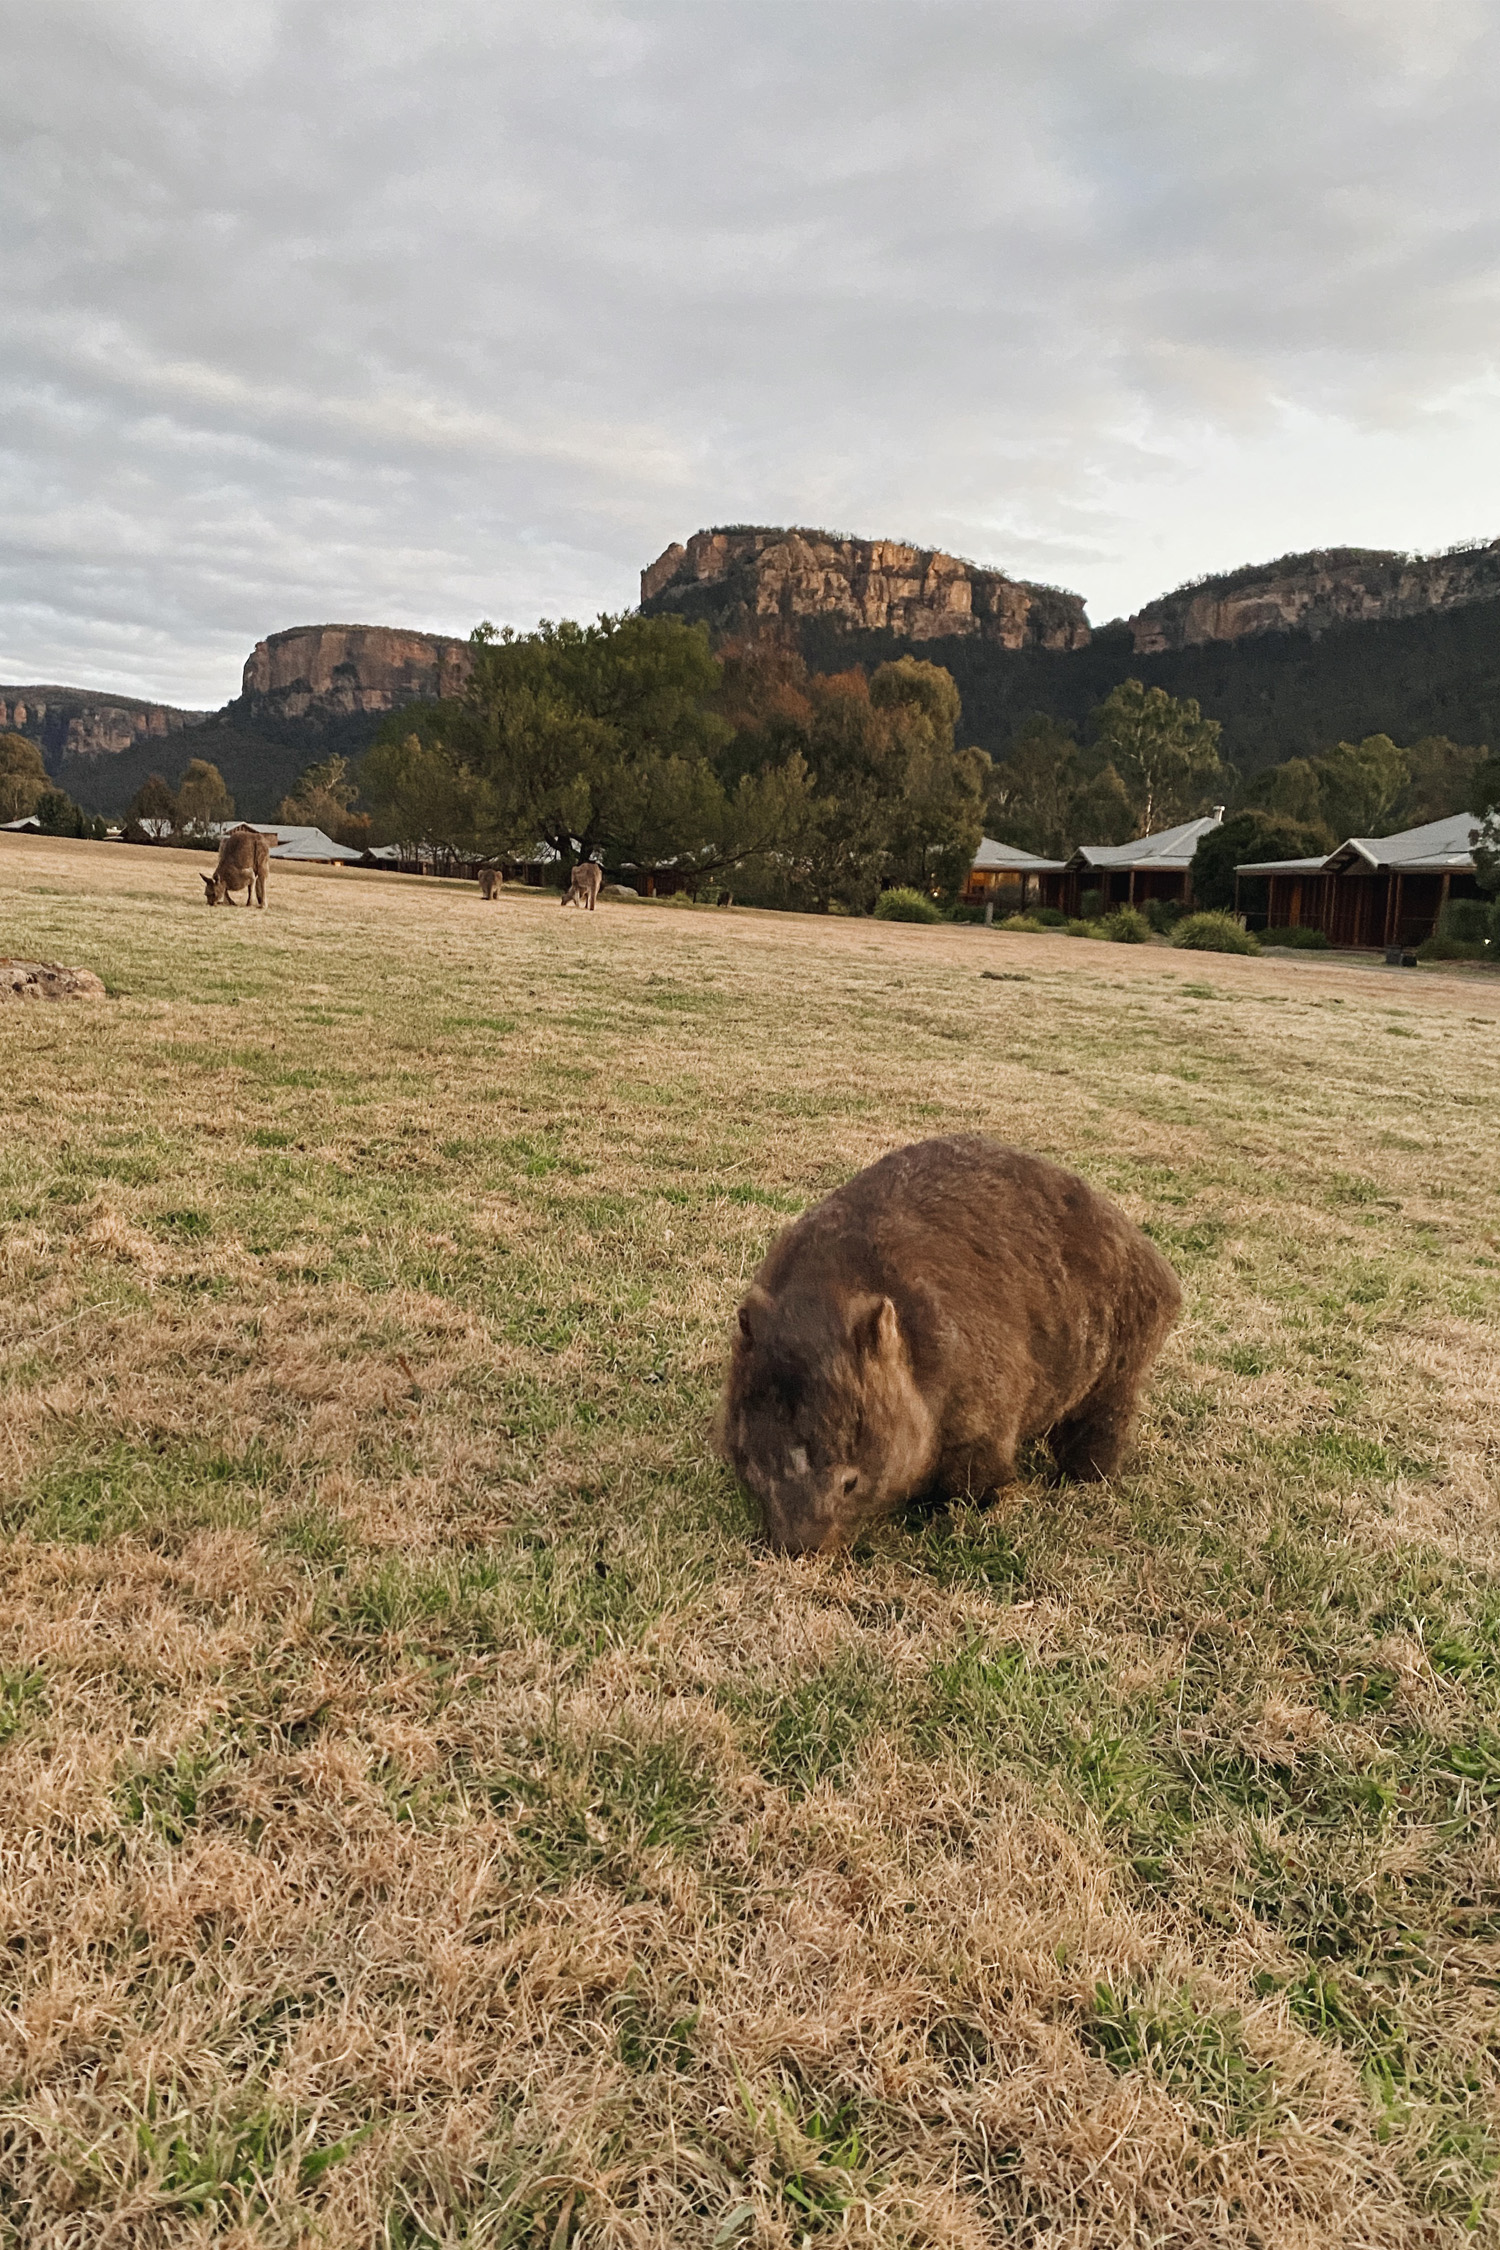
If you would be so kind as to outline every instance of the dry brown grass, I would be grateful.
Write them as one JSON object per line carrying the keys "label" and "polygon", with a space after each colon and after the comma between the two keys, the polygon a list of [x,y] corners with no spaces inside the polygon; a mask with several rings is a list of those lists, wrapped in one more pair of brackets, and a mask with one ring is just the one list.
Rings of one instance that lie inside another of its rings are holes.
{"label": "dry brown grass", "polygon": [[[202,909],[195,856],[0,838],[0,950],[97,968],[108,1002],[0,1012],[0,1571],[1,2238],[18,2244],[621,2245],[1410,2245],[1496,2238],[1500,1713],[1497,986],[1486,981],[917,928],[633,906],[563,916],[553,900],[273,868],[266,915]],[[1076,1164],[1157,1234],[1189,1291],[1129,1476],[1104,1493],[1023,1486],[995,1511],[898,1526],[842,1562],[769,1560],[704,1441],[730,1309],[780,1217],[902,1139],[972,1124]]]}

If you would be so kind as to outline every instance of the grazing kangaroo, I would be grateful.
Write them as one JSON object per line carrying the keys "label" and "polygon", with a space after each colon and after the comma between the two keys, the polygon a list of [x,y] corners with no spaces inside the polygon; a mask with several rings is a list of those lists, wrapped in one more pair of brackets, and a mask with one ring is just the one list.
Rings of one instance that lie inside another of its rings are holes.
{"label": "grazing kangaroo", "polygon": [[212,906],[227,901],[232,893],[244,889],[246,908],[254,903],[263,909],[265,905],[266,877],[272,839],[247,825],[242,824],[222,837],[217,865],[211,875],[203,874],[207,903]]}
{"label": "grazing kangaroo", "polygon": [[575,905],[593,912],[603,880],[603,870],[597,862],[590,860],[579,863],[573,870],[569,888],[561,902],[564,907]]}
{"label": "grazing kangaroo", "polygon": [[478,879],[481,901],[492,901],[499,897],[502,887],[502,877],[499,868],[485,868],[480,871]]}

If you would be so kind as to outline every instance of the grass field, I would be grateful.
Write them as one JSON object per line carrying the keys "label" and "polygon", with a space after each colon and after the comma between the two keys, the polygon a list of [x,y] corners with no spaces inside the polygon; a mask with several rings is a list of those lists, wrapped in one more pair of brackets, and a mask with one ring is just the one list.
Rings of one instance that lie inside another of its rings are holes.
{"label": "grass field", "polygon": [[[563,915],[552,899],[273,867],[266,914],[201,906],[198,857],[0,837],[0,951],[95,967],[110,999],[0,1012],[0,2242],[16,2245],[704,2245],[1428,2245],[1500,2238],[1500,987],[1480,979],[645,905]],[[994,1509],[896,1525],[844,1560],[769,1558],[706,1439],[734,1304],[777,1225],[871,1158],[908,1138],[974,1125],[1075,1165],[1152,1231],[1187,1288],[1127,1477],[1113,1488],[1020,1487]]]}

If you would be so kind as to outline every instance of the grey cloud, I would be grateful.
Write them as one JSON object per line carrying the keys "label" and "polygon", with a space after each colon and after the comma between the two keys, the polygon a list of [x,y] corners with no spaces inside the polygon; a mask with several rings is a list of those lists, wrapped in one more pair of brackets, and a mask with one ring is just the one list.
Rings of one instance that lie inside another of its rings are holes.
{"label": "grey cloud", "polygon": [[447,629],[628,604],[641,562],[703,521],[808,520],[929,540],[1081,588],[1105,616],[1193,570],[1340,536],[1424,545],[1486,528],[1475,463],[1494,464],[1495,244],[1500,195],[1492,160],[1497,11],[1477,0],[1266,0],[1253,11],[1212,0],[815,0],[611,6],[232,0],[198,12],[157,0],[2,0],[9,64],[0,99],[8,161],[0,191],[0,676],[65,678],[217,702],[261,632],[319,617],[407,620]]}

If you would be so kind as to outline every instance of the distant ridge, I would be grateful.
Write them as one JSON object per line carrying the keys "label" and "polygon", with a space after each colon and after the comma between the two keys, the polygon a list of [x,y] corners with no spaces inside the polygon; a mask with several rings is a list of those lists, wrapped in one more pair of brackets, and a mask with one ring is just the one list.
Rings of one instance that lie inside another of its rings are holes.
{"label": "distant ridge", "polygon": [[[706,623],[715,639],[773,637],[822,672],[916,653],[951,670],[963,697],[965,737],[998,756],[1022,721],[1039,711],[1081,730],[1093,706],[1127,675],[1196,699],[1222,724],[1224,753],[1246,773],[1380,730],[1408,743],[1430,733],[1500,747],[1500,541],[1474,541],[1431,557],[1346,546],[1315,550],[1199,578],[1148,604],[1130,620],[1090,631],[1081,597],[925,547],[796,527],[716,525],[672,544],[641,573],[642,610]],[[38,740],[53,778],[89,809],[117,814],[153,768],[173,779],[193,753],[219,764],[243,816],[268,820],[307,764],[336,752],[358,759],[392,709],[457,692],[467,676],[470,644],[461,638],[390,626],[328,624],[287,628],[258,642],[246,661],[241,693],[216,713],[59,685],[0,685],[0,722]]]}

